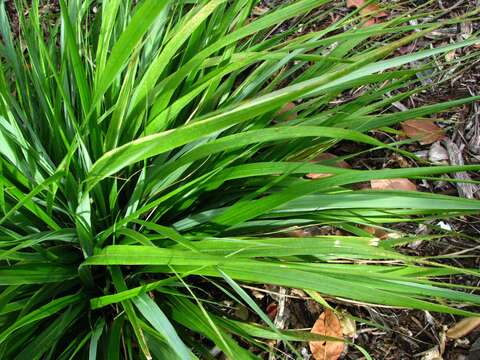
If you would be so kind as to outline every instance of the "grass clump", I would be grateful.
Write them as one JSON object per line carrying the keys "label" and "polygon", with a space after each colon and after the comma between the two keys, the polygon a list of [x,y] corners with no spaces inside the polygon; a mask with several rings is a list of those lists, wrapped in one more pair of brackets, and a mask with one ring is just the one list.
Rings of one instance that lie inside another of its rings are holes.
{"label": "grass clump", "polygon": [[[367,303],[468,315],[472,313],[455,305],[479,305],[480,297],[433,280],[456,274],[478,275],[477,271],[446,266],[399,253],[394,246],[416,240],[409,238],[379,242],[360,226],[442,218],[479,212],[479,201],[419,192],[359,190],[351,185],[377,179],[431,177],[449,172],[479,170],[478,166],[438,166],[364,171],[332,166],[330,161],[313,163],[309,161],[344,141],[360,143],[363,152],[384,150],[415,158],[401,147],[403,143],[384,143],[371,136],[372,130],[391,127],[404,120],[423,117],[471,102],[477,98],[458,99],[399,112],[389,111],[391,104],[425,89],[416,74],[430,67],[434,57],[478,43],[476,36],[462,42],[398,56],[396,50],[420,38],[442,24],[410,25],[408,21],[423,14],[410,14],[365,28],[356,12],[335,22],[329,21],[328,0],[298,0],[255,18],[250,15],[259,1],[188,1],[148,0],[60,1],[61,14],[51,23],[43,23],[38,0],[28,3],[17,0],[20,34],[12,35],[3,2],[0,6],[1,53],[0,96],[0,357],[5,359],[140,358],[171,359],[212,358],[209,349],[214,345],[231,359],[250,359],[269,349],[266,343],[270,338],[292,342],[316,338],[299,331],[278,331],[239,283],[274,284]],[[226,316],[222,303],[213,296],[221,292],[225,298],[248,306],[261,320],[257,326]],[[286,236],[288,227],[330,224],[349,234],[298,238]],[[274,121],[278,111],[294,101],[296,115],[283,122]],[[356,97],[335,106],[331,102],[354,87],[365,89]],[[297,30],[312,23],[326,24],[318,30],[302,34]],[[310,173],[332,174],[315,181],[302,176]],[[286,21],[290,26],[283,32],[272,31]],[[474,57],[470,54],[455,65]]]}

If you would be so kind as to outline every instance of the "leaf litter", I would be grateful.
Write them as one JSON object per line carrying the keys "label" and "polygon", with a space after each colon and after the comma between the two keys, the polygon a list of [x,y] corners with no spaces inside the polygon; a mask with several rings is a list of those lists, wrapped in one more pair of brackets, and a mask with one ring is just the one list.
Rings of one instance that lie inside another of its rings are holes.
{"label": "leaf litter", "polygon": [[[326,309],[320,316],[312,328],[311,332],[314,333],[325,336],[339,338],[343,338],[343,330],[339,319],[332,310]],[[327,340],[323,341],[311,341],[309,344],[314,360],[337,360],[344,351],[344,343],[340,341],[330,341]]]}

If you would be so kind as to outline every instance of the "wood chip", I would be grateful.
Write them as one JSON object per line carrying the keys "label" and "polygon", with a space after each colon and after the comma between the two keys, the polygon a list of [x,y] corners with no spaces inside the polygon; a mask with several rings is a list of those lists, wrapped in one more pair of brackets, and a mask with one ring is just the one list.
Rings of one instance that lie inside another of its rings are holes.
{"label": "wood chip", "polygon": [[[464,159],[463,161],[462,151],[459,146],[449,139],[448,138],[445,142],[451,166],[452,165],[464,165]],[[480,189],[477,185],[468,183],[456,182],[455,185],[457,189],[460,196],[466,198],[473,199]],[[471,180],[470,175],[466,172],[458,172],[453,174],[456,179],[463,180]]]}
{"label": "wood chip", "polygon": [[475,329],[480,326],[480,317],[468,317],[470,318],[465,318],[461,320],[452,327],[447,330],[446,334],[448,338],[453,339],[458,339],[463,337],[467,335]]}
{"label": "wood chip", "polygon": [[274,321],[274,325],[279,329],[285,329],[288,318],[289,313],[286,304],[287,300],[287,296],[289,293],[288,289],[283,287],[280,287],[278,293],[279,291],[278,300],[278,304],[276,312]]}
{"label": "wood chip", "polygon": [[[290,314],[287,306],[287,295],[289,295],[289,289],[283,287],[279,287],[278,291],[278,295],[274,296],[271,293],[271,297],[277,301],[273,322],[276,328],[281,330],[285,328],[289,319]],[[274,360],[276,355],[272,352],[269,356],[269,360]]]}
{"label": "wood chip", "polygon": [[442,360],[442,356],[441,354],[438,346],[436,346],[426,351],[420,354],[422,354],[421,360]]}
{"label": "wood chip", "polygon": [[468,141],[467,145],[469,151],[476,155],[480,155],[480,105],[476,103],[472,103],[474,116],[469,117],[465,125],[465,132],[464,136]]}
{"label": "wood chip", "polygon": [[433,143],[428,152],[428,160],[433,163],[436,164],[448,165],[448,162],[449,158],[447,150],[439,143],[441,142],[437,142]]}

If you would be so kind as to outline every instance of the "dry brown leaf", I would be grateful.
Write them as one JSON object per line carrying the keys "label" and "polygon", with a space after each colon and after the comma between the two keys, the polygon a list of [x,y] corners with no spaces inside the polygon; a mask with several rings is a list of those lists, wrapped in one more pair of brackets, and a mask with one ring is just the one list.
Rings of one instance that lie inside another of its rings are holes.
{"label": "dry brown leaf", "polygon": [[338,310],[337,308],[337,312],[340,323],[342,328],[342,332],[344,336],[346,336],[354,338],[356,337],[356,325],[355,320],[352,319],[352,316],[347,310],[343,309]]}
{"label": "dry brown leaf", "polygon": [[365,231],[369,233],[375,237],[380,239],[383,240],[387,238],[388,237],[388,233],[382,229],[380,228],[365,225],[360,227]]}
{"label": "dry brown leaf", "polygon": [[314,180],[320,179],[331,176],[334,174],[326,173],[310,173],[305,175],[306,178]]}
{"label": "dry brown leaf", "polygon": [[239,305],[235,310],[234,315],[241,320],[246,321],[248,320],[249,316],[249,310],[245,306]]}
{"label": "dry brown leaf", "polygon": [[465,318],[461,320],[452,327],[447,330],[446,334],[448,338],[454,339],[458,339],[463,337],[467,335],[476,328],[480,326],[480,317],[468,317],[470,318]]}
{"label": "dry brown leaf", "polygon": [[435,124],[433,120],[407,120],[409,121],[402,122],[401,126],[406,135],[410,138],[419,139],[420,144],[424,145],[433,143],[444,138],[444,132],[442,128]]}
{"label": "dry brown leaf", "polygon": [[371,188],[379,190],[397,190],[412,191],[416,191],[416,185],[408,179],[398,178],[400,179],[375,179],[370,181]]}
{"label": "dry brown leaf", "polygon": [[298,229],[290,230],[288,233],[289,236],[294,237],[308,237],[312,236],[311,232],[307,229],[300,228]]}
{"label": "dry brown leaf", "polygon": [[415,50],[417,46],[416,42],[414,42],[408,45],[403,46],[398,49],[398,51],[401,55],[405,55],[411,53]]}
{"label": "dry brown leaf", "polygon": [[[340,338],[344,337],[340,321],[332,310],[326,309],[319,317],[310,332],[325,336]],[[343,351],[344,347],[344,343],[339,341],[311,341],[309,344],[310,349],[315,360],[335,360],[339,358]]]}
{"label": "dry brown leaf", "polygon": [[[316,163],[315,162],[326,160],[336,159],[338,157],[330,153],[322,153],[310,162]],[[305,175],[306,178],[311,179],[319,179],[331,176],[334,174],[326,173],[310,173]],[[347,169],[352,167],[344,160],[340,160],[332,164],[334,166]]]}
{"label": "dry brown leaf", "polygon": [[365,2],[365,0],[347,0],[346,3],[347,7],[350,8],[357,8],[362,6]]}
{"label": "dry brown leaf", "polygon": [[380,11],[379,7],[376,3],[372,2],[369,4],[365,6],[365,5],[367,1],[365,0],[347,0],[346,5],[347,3],[347,7],[352,8],[364,8],[359,12],[363,15],[368,15],[378,13],[376,12],[383,14],[380,16],[387,16],[386,12]]}
{"label": "dry brown leaf", "polygon": [[366,0],[347,0],[347,7],[352,8],[360,8],[360,14],[365,17],[373,16],[364,23],[364,26],[370,26],[376,23],[381,22],[383,18],[388,16],[388,14],[380,9],[380,7],[375,3],[371,3],[365,6]]}
{"label": "dry brown leaf", "polygon": [[297,118],[297,114],[294,110],[295,106],[295,104],[291,102],[289,102],[284,105],[275,115],[275,120],[278,122],[282,122],[289,121],[293,120]]}
{"label": "dry brown leaf", "polygon": [[363,27],[368,27],[373,25],[377,23],[377,20],[375,18],[371,18],[367,20],[363,23]]}
{"label": "dry brown leaf", "polygon": [[254,16],[261,16],[268,12],[269,11],[269,7],[255,6],[252,12]]}
{"label": "dry brown leaf", "polygon": [[277,314],[278,310],[278,304],[274,302],[273,302],[269,304],[266,309],[268,317],[271,319],[269,320],[274,320]]}

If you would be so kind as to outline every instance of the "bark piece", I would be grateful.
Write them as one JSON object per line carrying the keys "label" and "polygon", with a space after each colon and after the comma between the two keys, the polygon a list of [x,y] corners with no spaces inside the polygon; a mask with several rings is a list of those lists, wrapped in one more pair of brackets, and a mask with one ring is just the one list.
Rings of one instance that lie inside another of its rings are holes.
{"label": "bark piece", "polygon": [[461,320],[452,327],[448,329],[446,335],[451,339],[458,339],[463,337],[467,335],[478,327],[480,326],[480,317],[468,317],[470,318],[465,318]]}
{"label": "bark piece", "polygon": [[[448,138],[445,142],[451,166],[452,165],[464,165],[464,160],[462,155],[462,151],[459,146],[449,139]],[[468,183],[456,182],[455,185],[458,191],[459,196],[471,199],[475,198],[475,194],[478,192],[479,188],[477,185]],[[466,172],[458,172],[454,174],[454,178],[461,180],[471,180],[470,175]]]}

